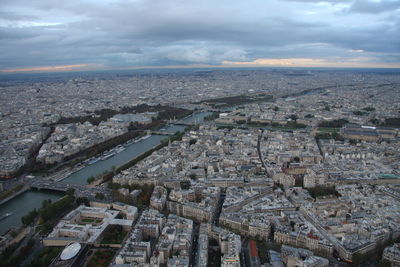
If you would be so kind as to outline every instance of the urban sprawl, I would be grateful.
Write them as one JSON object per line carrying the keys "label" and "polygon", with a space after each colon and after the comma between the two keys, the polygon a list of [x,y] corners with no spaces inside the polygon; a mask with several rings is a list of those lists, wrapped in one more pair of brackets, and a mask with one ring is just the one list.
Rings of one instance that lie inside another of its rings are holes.
{"label": "urban sprawl", "polygon": [[[28,190],[45,189],[64,190],[66,195],[57,201],[43,203],[42,207],[22,217],[22,226],[6,230],[0,241],[4,266],[179,266],[346,266],[351,263],[369,266],[400,266],[400,77],[399,72],[338,70],[279,70],[210,70],[158,72],[70,76],[60,79],[5,80],[0,82],[0,167],[2,203]],[[122,166],[115,166],[103,175],[88,178],[86,186],[64,186],[63,180],[68,174],[98,161],[105,160],[124,150],[124,145],[162,133],[164,128],[191,114],[208,113],[204,120],[186,123],[184,131],[166,136],[159,146]],[[11,214],[0,214],[2,220]]]}

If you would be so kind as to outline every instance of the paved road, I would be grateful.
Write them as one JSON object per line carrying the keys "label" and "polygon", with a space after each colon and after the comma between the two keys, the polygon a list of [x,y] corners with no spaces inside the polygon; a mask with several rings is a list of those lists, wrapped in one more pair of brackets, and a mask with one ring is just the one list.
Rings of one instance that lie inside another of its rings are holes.
{"label": "paved road", "polygon": [[263,136],[264,130],[265,129],[260,129],[258,136],[257,146],[257,150],[259,158],[265,171],[270,178],[271,176],[269,170],[267,167],[267,166],[264,161],[261,151],[261,141]]}
{"label": "paved road", "polygon": [[249,239],[245,238],[242,240],[241,249],[241,263],[243,267],[251,267],[249,253],[248,244],[248,240]]}
{"label": "paved road", "polygon": [[192,243],[191,252],[189,256],[189,266],[194,267],[192,266],[196,266],[197,258],[198,244],[199,232],[200,224],[196,222],[193,222],[193,232]]}
{"label": "paved road", "polygon": [[101,186],[95,187],[89,187],[85,185],[73,184],[66,183],[62,182],[56,182],[45,180],[40,179],[36,179],[31,181],[30,181],[29,185],[33,188],[43,189],[47,189],[52,190],[65,192],[69,189],[74,189],[75,191],[74,193],[76,197],[95,197],[96,193],[100,193],[107,197],[111,193],[109,189]]}
{"label": "paved road", "polygon": [[222,208],[226,195],[225,193],[221,193],[219,198],[218,203],[214,216],[212,220],[212,224],[216,226],[219,226],[219,220],[220,214],[222,210]]}

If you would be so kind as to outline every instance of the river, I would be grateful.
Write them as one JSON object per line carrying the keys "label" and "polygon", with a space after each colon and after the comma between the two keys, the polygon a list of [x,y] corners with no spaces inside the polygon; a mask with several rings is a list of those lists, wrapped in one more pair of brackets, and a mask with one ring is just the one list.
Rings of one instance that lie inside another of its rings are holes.
{"label": "river", "polygon": [[92,176],[96,176],[106,171],[112,170],[113,166],[117,167],[122,165],[128,162],[137,156],[158,145],[165,137],[161,135],[152,135],[146,139],[140,141],[127,146],[125,150],[105,160],[101,160],[96,162],[81,169],[71,174],[61,181],[68,183],[83,184],[87,184],[87,179]]}
{"label": "river", "polygon": [[25,215],[31,210],[40,208],[43,200],[51,199],[53,201],[57,200],[63,196],[64,194],[50,191],[38,191],[32,190],[24,193],[8,201],[0,206],[0,217],[7,213],[13,213],[9,216],[0,221],[0,236],[6,232],[13,227],[18,227],[22,225],[21,218]]}
{"label": "river", "polygon": [[[164,135],[152,135],[146,139],[140,141],[127,146],[125,150],[105,160],[101,160],[97,162],[87,166],[71,174],[61,181],[68,183],[83,184],[87,184],[87,179],[92,176],[96,176],[107,171],[112,170],[113,166],[116,167],[120,166],[128,162],[143,153],[160,144],[163,139],[168,137]],[[195,123],[202,122],[206,116],[212,113],[206,112],[199,112],[191,115],[178,121],[184,123]],[[183,132],[186,126],[178,125],[170,125],[160,130],[162,131],[174,133],[179,131]]]}
{"label": "river", "polygon": [[[61,181],[63,182],[81,184],[86,184],[89,177],[98,175],[106,171],[112,170],[113,166],[117,167],[126,163],[143,153],[160,144],[163,139],[168,137],[164,135],[152,135],[147,138],[127,146],[125,150],[105,160],[101,160],[86,166],[79,170],[71,174]],[[21,217],[25,215],[30,211],[41,206],[43,200],[48,199],[55,200],[61,197],[63,195],[58,193],[49,191],[28,191],[5,203],[0,206],[0,217],[7,213],[13,213],[12,215],[0,221],[0,234],[3,234],[12,227],[17,227],[22,226]],[[212,113],[208,112],[200,112],[189,116],[179,121],[183,123],[199,123],[203,121],[204,117]],[[174,133],[178,131],[183,131],[186,126],[176,125],[170,125],[161,130]]]}

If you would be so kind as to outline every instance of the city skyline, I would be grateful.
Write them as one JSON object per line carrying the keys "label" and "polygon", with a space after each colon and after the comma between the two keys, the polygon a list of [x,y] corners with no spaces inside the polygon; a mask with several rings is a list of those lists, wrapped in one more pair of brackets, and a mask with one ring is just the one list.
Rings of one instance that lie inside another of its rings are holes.
{"label": "city skyline", "polygon": [[366,266],[389,266],[400,261],[400,132],[399,69],[340,69],[237,68],[231,69],[156,70],[146,71],[110,71],[1,75],[1,85],[0,200],[1,266],[128,266],[255,266],[346,266],[350,263]]}
{"label": "city skyline", "polygon": [[324,67],[367,68],[400,68],[399,37],[400,19],[400,0],[364,1],[356,0],[324,1],[288,0],[261,2],[220,1],[216,3],[209,1],[116,1],[44,1],[7,0],[0,3],[1,11],[0,27],[2,39],[0,46],[4,52],[0,57],[0,73],[31,72],[149,68],[242,67]]}

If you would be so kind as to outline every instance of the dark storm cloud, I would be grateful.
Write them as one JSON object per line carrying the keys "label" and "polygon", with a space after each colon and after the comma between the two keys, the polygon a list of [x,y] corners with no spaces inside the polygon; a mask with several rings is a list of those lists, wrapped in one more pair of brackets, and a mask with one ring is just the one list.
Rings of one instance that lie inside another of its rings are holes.
{"label": "dark storm cloud", "polygon": [[38,17],[31,15],[22,14],[13,12],[10,12],[0,11],[0,18],[4,19],[5,20],[13,21],[28,20],[38,20]]}
{"label": "dark storm cloud", "polygon": [[348,4],[349,6],[348,11],[351,12],[364,13],[368,13],[375,14],[383,12],[393,11],[400,8],[400,0],[380,0],[376,1],[372,0],[284,0],[292,2],[315,3],[328,3],[336,5],[339,4]]}
{"label": "dark storm cloud", "polygon": [[295,2],[312,3],[331,3],[335,4],[342,3],[350,3],[354,0],[283,0],[286,1]]}
{"label": "dark storm cloud", "polygon": [[364,0],[355,0],[351,7],[349,11],[352,12],[366,13],[377,14],[377,13],[393,11],[397,9],[400,9],[400,0],[383,0],[376,2],[378,1]]}
{"label": "dark storm cloud", "polygon": [[[240,4],[239,1],[223,1],[216,3],[212,1],[155,0],[147,1],[113,1],[109,0],[97,1],[3,0],[0,4],[0,8],[5,15],[0,20],[0,49],[8,52],[0,54],[0,69],[26,66],[89,63],[120,67],[129,66],[166,65],[202,63],[219,65],[224,61],[249,61],[259,58],[268,58],[303,57],[318,58],[341,57],[345,59],[352,56],[349,51],[360,51],[370,53],[382,60],[389,62],[387,55],[399,55],[399,20],[396,11],[388,12],[387,16],[368,17],[368,21],[360,23],[361,16],[371,8],[370,3],[362,5],[365,1],[307,1],[293,0],[281,1],[273,0],[266,2],[254,0]],[[390,7],[396,7],[399,1],[382,1],[375,13],[382,13]],[[344,6],[337,10],[339,4],[349,4]]]}

